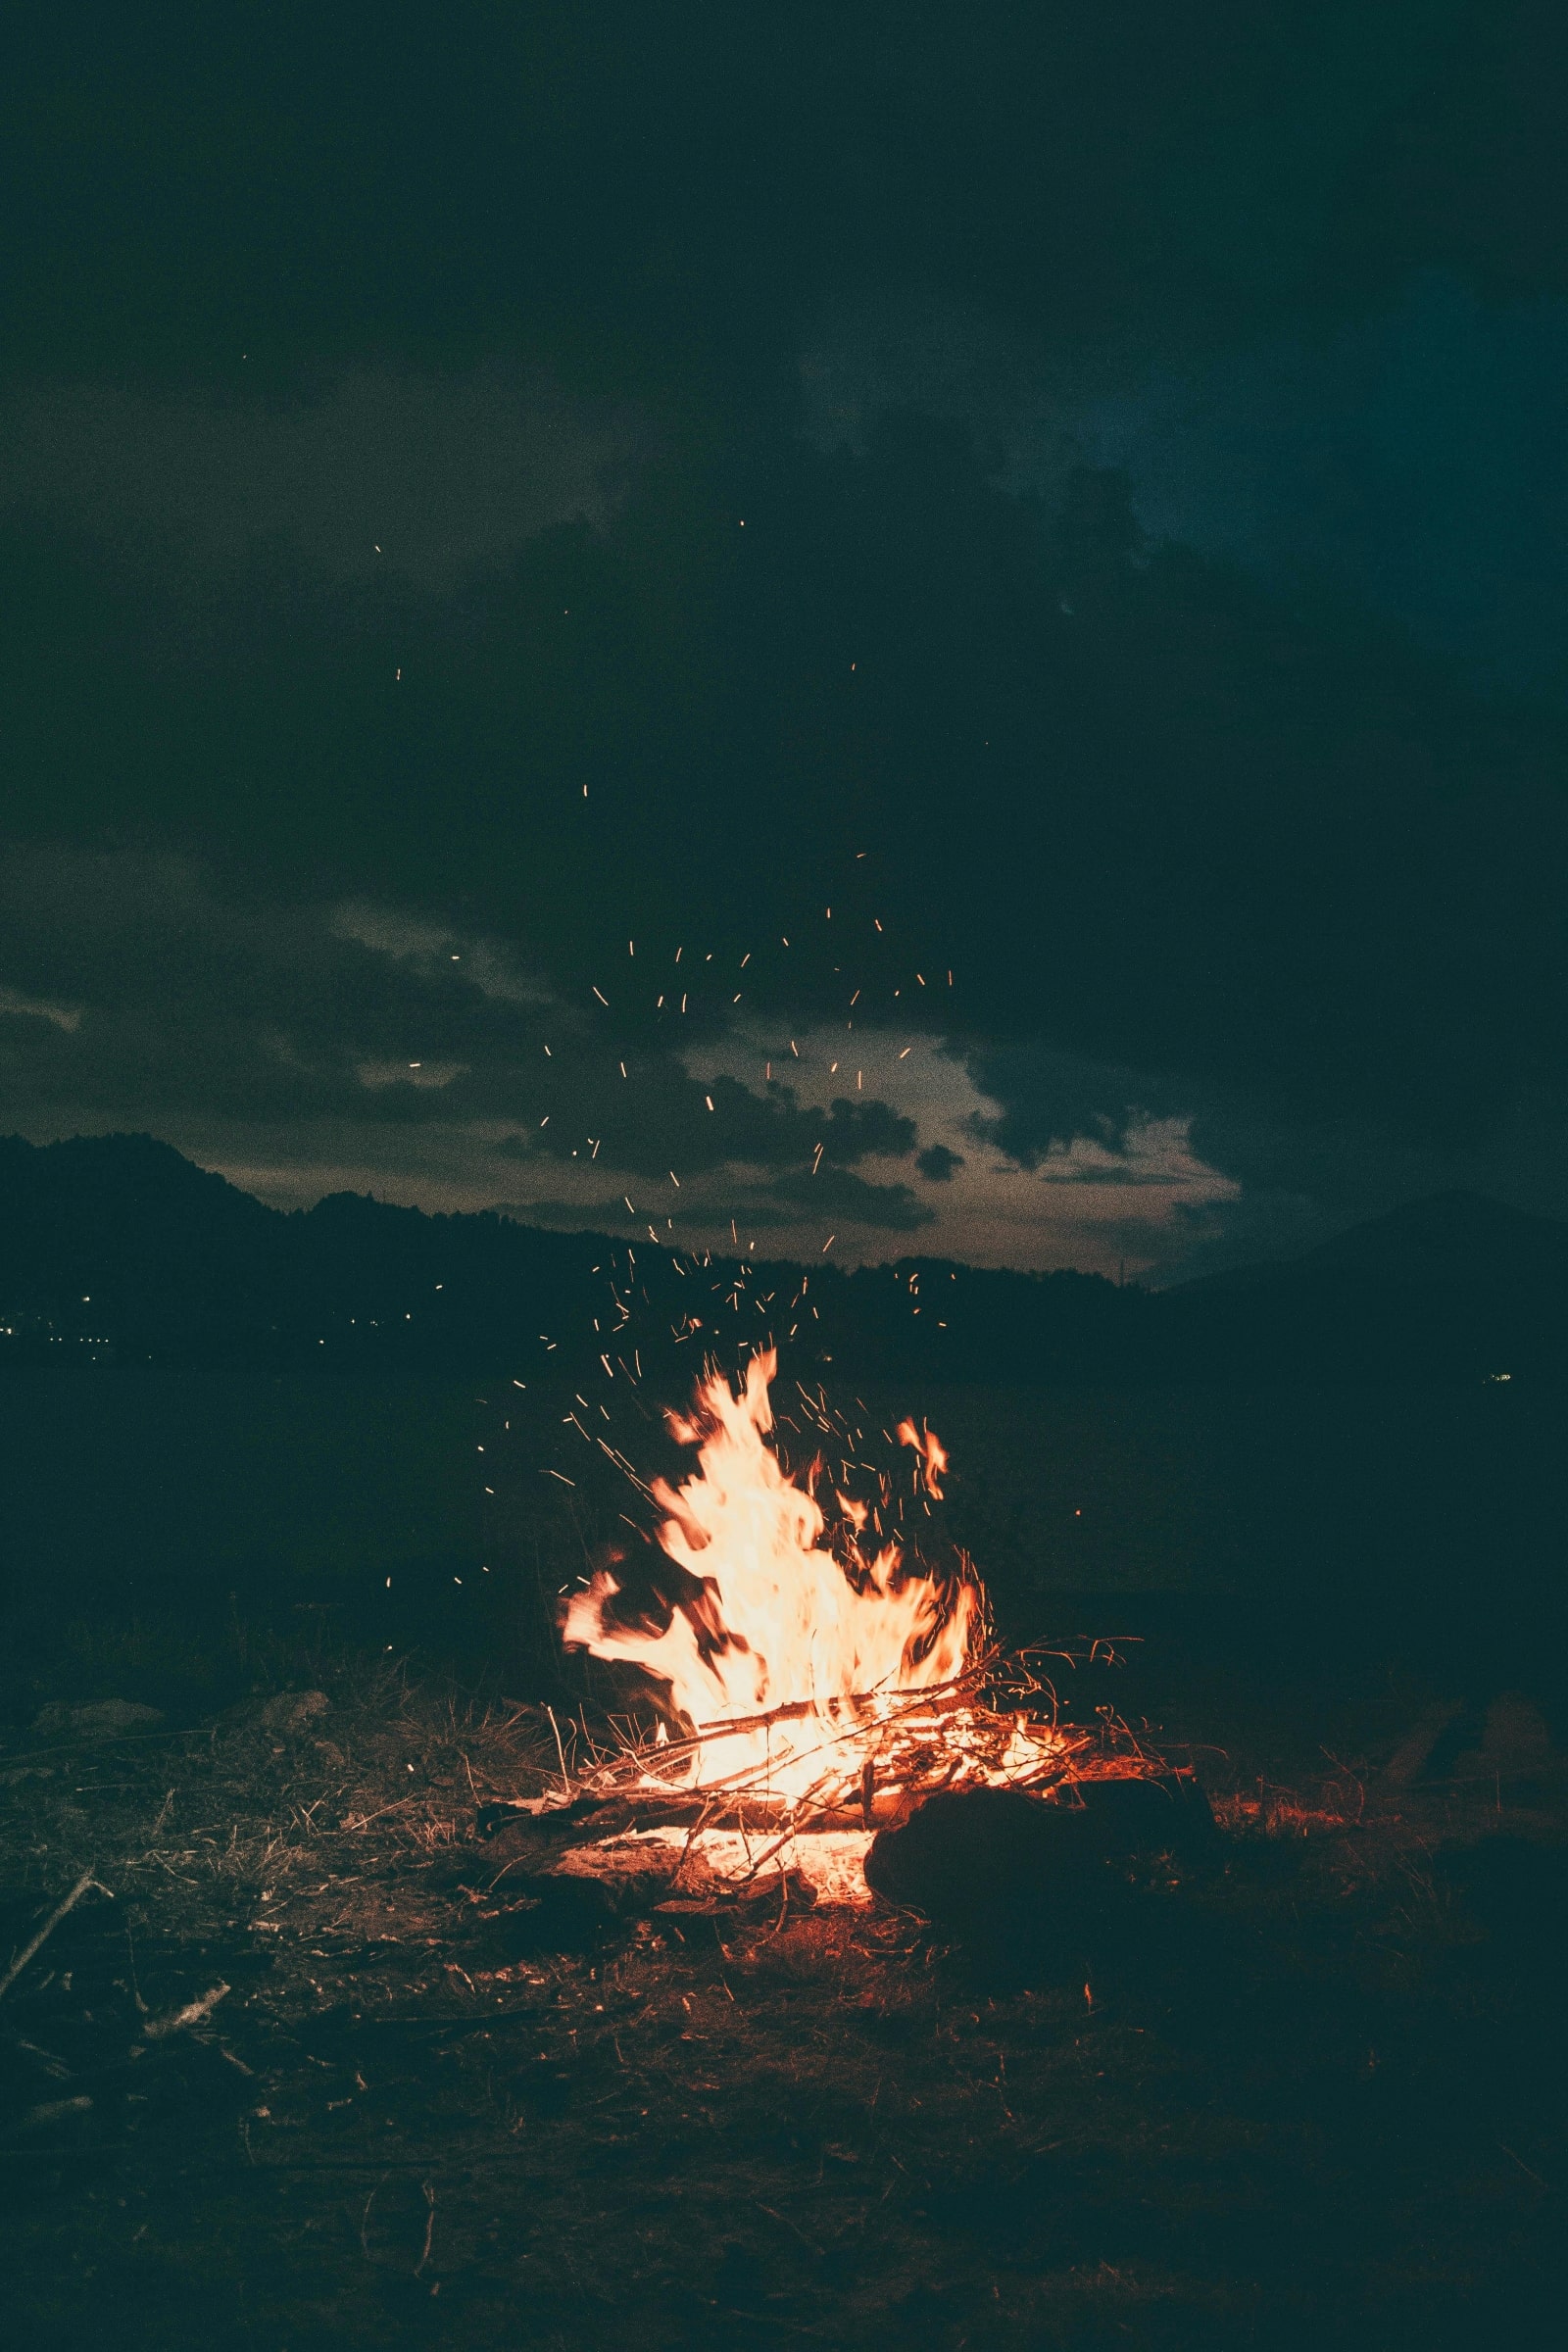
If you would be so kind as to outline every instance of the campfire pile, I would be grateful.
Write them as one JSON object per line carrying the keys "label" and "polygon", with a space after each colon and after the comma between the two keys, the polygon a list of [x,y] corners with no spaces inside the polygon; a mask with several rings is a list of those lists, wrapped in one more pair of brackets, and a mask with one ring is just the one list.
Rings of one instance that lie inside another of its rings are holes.
{"label": "campfire pile", "polygon": [[[715,1373],[701,1384],[691,1418],[670,1416],[671,1433],[698,1451],[697,1470],[676,1489],[657,1478],[643,1490],[661,1515],[645,1556],[614,1552],[564,1608],[564,1643],[640,1669],[660,1713],[655,1733],[590,1748],[555,1794],[506,1809],[568,1874],[638,1885],[664,1877],[668,1895],[741,1893],[795,1871],[820,1899],[868,1901],[865,1858],[871,1843],[935,1795],[1008,1789],[1054,1800],[1092,1781],[1145,1777],[1156,1769],[1124,1729],[1105,1719],[1093,1732],[1063,1723],[1040,1656],[1004,1657],[990,1641],[984,1590],[964,1554],[933,1569],[909,1530],[942,1496],[948,1456],[934,1433],[903,1422],[896,1438],[911,1458],[905,1478],[841,1453],[841,1480],[829,1480],[821,1453],[792,1477],[771,1443],[773,1356],[754,1356],[738,1395]],[[870,1487],[854,1492],[850,1472],[868,1473]]]}

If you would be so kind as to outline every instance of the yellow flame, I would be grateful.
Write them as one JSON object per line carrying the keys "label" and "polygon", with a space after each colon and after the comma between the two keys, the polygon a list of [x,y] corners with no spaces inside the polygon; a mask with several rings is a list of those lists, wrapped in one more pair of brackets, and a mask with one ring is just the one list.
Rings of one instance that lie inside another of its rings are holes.
{"label": "yellow flame", "polygon": [[[672,1435],[697,1448],[699,1466],[676,1490],[661,1479],[649,1490],[663,1513],[657,1542],[692,1581],[662,1632],[615,1625],[612,1607],[621,1586],[612,1566],[601,1569],[568,1605],[562,1629],[564,1642],[604,1658],[629,1661],[668,1685],[671,1703],[693,1726],[710,1732],[729,1721],[797,1706],[797,1718],[698,1742],[688,1786],[763,1780],[770,1793],[798,1798],[833,1777],[840,1723],[878,1715],[894,1694],[937,1688],[961,1674],[983,1615],[981,1590],[967,1578],[944,1585],[907,1565],[898,1544],[885,1541],[870,1558],[858,1547],[866,1511],[846,1505],[843,1544],[854,1562],[850,1573],[823,1541],[827,1522],[814,1494],[787,1475],[766,1439],[774,1424],[767,1395],[777,1358],[770,1350],[752,1357],[739,1395],[716,1373],[699,1385],[693,1418],[669,1417]],[[905,1423],[898,1434],[921,1455],[919,1476],[933,1495],[948,1458],[935,1435]]]}

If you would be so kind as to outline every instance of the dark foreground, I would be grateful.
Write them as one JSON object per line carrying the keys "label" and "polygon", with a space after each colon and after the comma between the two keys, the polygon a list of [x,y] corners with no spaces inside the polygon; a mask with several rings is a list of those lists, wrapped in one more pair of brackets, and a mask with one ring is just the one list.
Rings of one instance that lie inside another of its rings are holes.
{"label": "dark foreground", "polygon": [[[1332,1711],[1296,1692],[1289,1730],[1256,1689],[1211,1683],[1199,1721],[1168,1719],[1213,1789],[1229,1851],[1219,1874],[1143,1887],[1111,1944],[1068,1968],[1057,1955],[947,1948],[906,1913],[813,1911],[776,1883],[753,1908],[655,1914],[573,1951],[549,1950],[474,1829],[476,1797],[538,1787],[555,1742],[535,1713],[474,1702],[381,1667],[315,1658],[307,1670],[330,1705],[251,1698],[194,1731],[70,1722],[11,1734],[0,1771],[9,1952],[90,1865],[98,1879],[0,2001],[0,2165],[15,2339],[32,2346],[437,2346],[662,2347],[804,2341],[839,2347],[1469,2347],[1536,2329],[1551,2311],[1563,2225],[1565,2041],[1560,1967],[1568,1795],[1559,1762],[1495,1709],[1490,1747],[1437,1750],[1428,1779],[1400,1788],[1384,1771],[1423,1697],[1396,1688]],[[306,1679],[274,1654],[271,1685]]]}

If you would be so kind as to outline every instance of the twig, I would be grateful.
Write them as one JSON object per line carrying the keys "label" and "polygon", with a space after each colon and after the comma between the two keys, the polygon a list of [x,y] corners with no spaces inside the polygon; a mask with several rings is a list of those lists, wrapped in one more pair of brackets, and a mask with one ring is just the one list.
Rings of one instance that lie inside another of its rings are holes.
{"label": "twig", "polygon": [[57,2121],[67,2116],[91,2110],[94,2102],[89,2094],[78,2094],[73,2096],[36,2105],[22,2117],[19,2128],[25,2131],[46,2123]]}
{"label": "twig", "polygon": [[428,2261],[432,2245],[436,2198],[431,2183],[427,2180],[422,2185],[427,2207],[427,2214],[423,2244],[420,2256],[413,2275],[416,2278],[421,2276]]}
{"label": "twig", "polygon": [[142,2028],[145,2038],[159,2038],[206,2022],[216,2007],[231,1988],[226,1984],[220,1982],[201,1996],[165,2017],[148,2019]]}
{"label": "twig", "polygon": [[416,1800],[415,1794],[411,1793],[380,1808],[376,1811],[357,1821],[346,1820],[342,1826],[342,1834],[360,1834],[373,1822]]}
{"label": "twig", "polygon": [[[57,1927],[85,1892],[99,1884],[94,1878],[93,1868],[89,1867],[50,1914],[39,1931],[13,1962],[0,1983],[0,1999],[6,1993]],[[99,1886],[99,1891],[109,1894],[111,1890]]]}
{"label": "twig", "polygon": [[560,1731],[552,1708],[547,1705],[546,1712],[553,1731],[558,1751],[564,1791],[569,1798],[571,1788],[570,1780],[565,1763]]}

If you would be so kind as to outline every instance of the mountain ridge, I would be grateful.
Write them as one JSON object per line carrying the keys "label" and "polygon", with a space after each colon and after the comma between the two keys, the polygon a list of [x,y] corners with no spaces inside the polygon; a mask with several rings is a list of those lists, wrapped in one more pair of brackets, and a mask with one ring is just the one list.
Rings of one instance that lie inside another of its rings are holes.
{"label": "mountain ridge", "polygon": [[1170,1286],[1172,1295],[1319,1282],[1351,1276],[1405,1285],[1522,1285],[1534,1280],[1568,1280],[1568,1223],[1513,1208],[1483,1194],[1456,1189],[1423,1197],[1358,1222],[1293,1257],[1256,1261]]}
{"label": "mountain ridge", "polygon": [[713,1256],[529,1226],[497,1211],[431,1213],[342,1191],[301,1210],[275,1210],[154,1138],[111,1135],[39,1146],[0,1138],[0,1361],[21,1362],[203,1363],[407,1373],[495,1371],[524,1380],[656,1375],[664,1396],[683,1393],[705,1355],[733,1367],[753,1347],[772,1342],[793,1378],[1116,1386],[1147,1382],[1438,1381],[1565,1377],[1559,1332],[1568,1325],[1568,1228],[1471,1194],[1437,1195],[1352,1228],[1301,1256],[1154,1292],[1070,1271],[1025,1273],[910,1256],[871,1268]]}

